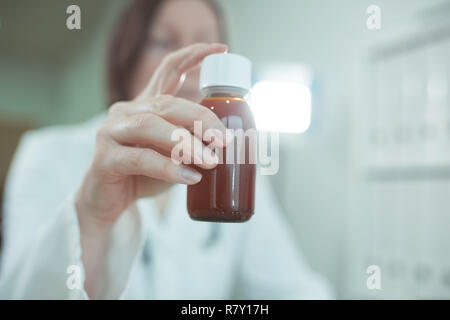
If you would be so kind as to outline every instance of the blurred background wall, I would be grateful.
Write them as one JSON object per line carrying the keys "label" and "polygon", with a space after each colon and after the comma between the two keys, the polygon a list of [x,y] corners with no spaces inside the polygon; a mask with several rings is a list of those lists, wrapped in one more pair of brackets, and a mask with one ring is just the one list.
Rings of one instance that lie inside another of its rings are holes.
{"label": "blurred background wall", "polygon": [[[378,0],[374,3],[366,0],[282,0],[221,0],[228,26],[231,50],[249,57],[257,68],[279,63],[308,65],[313,72],[316,86],[313,96],[313,116],[310,129],[302,134],[281,134],[282,143],[280,172],[271,178],[300,246],[313,268],[325,275],[335,287],[339,296],[345,298],[373,296],[365,287],[365,266],[374,263],[365,249],[373,247],[377,240],[373,238],[362,240],[372,226],[363,224],[368,220],[366,196],[371,195],[370,187],[365,182],[365,163],[361,156],[364,144],[360,137],[366,135],[368,128],[359,124],[366,115],[364,110],[373,107],[372,101],[374,97],[371,68],[373,55],[385,47],[412,38],[417,34],[444,25],[450,16],[448,2],[441,0]],[[0,0],[0,116],[5,126],[24,128],[77,122],[89,118],[105,108],[104,83],[104,51],[112,22],[126,1],[114,0],[78,1],[54,0],[33,1],[29,0]],[[74,2],[82,8],[82,31],[70,31],[65,28],[65,9]],[[380,30],[368,30],[366,8],[373,3],[382,9],[382,26]],[[417,297],[404,285],[396,289],[395,294],[390,291],[373,297]],[[435,289],[429,295],[443,295],[447,292]],[[1,146],[14,145],[14,139],[9,139]],[[444,192],[437,201],[445,201],[448,195]],[[430,265],[438,262],[431,257]],[[382,195],[380,201],[390,201]]]}

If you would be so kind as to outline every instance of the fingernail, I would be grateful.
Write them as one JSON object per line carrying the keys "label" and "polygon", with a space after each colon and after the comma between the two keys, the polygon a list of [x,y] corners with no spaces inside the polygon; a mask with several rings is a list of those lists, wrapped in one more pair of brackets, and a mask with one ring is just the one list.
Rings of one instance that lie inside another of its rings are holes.
{"label": "fingernail", "polygon": [[209,150],[205,150],[203,157],[204,159],[204,164],[206,164],[208,166],[214,166],[218,164],[218,158],[216,154],[213,151]]}
{"label": "fingernail", "polygon": [[212,145],[218,147],[218,148],[222,148],[224,147],[226,143],[225,138],[221,131],[217,129],[214,129],[213,134],[213,141]]}
{"label": "fingernail", "polygon": [[184,181],[188,184],[193,184],[198,182],[201,180],[202,176],[199,172],[195,171],[194,170],[187,167],[183,167],[181,171],[181,176]]}
{"label": "fingernail", "polygon": [[198,147],[194,148],[194,164],[202,164],[203,162],[203,152],[202,154],[203,147]]}

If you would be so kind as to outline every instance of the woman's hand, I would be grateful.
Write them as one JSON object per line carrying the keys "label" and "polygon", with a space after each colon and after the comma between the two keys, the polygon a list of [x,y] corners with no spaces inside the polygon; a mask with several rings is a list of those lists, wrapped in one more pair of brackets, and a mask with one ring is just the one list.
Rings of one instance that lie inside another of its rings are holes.
{"label": "woman's hand", "polygon": [[[186,128],[191,136],[193,150],[183,156],[191,159],[191,164],[196,159],[202,159],[202,137],[197,137],[190,133],[196,119],[202,121],[203,130],[212,129],[219,130],[214,146],[223,147],[226,128],[212,111],[196,103],[173,96],[176,92],[185,73],[199,64],[205,56],[214,53],[220,53],[226,51],[226,46],[221,44],[195,44],[171,53],[164,58],[145,89],[135,100],[127,102],[118,102],[110,107],[107,120],[97,131],[95,155],[76,196],[76,206],[82,231],[92,230],[94,234],[101,228],[109,228],[134,200],[154,195],[173,183],[194,184],[200,181],[202,175],[191,167],[176,164],[170,159],[171,151],[177,142],[170,139],[174,129]],[[214,168],[218,159],[204,159],[203,164],[197,165],[206,169]]]}
{"label": "woman's hand", "polygon": [[226,46],[221,44],[195,44],[171,53],[164,58],[152,77],[148,85],[134,101],[116,103],[110,107],[107,119],[97,131],[95,154],[76,196],[75,202],[81,234],[82,257],[85,273],[85,289],[90,297],[96,297],[96,283],[104,271],[106,260],[105,254],[109,244],[112,227],[119,216],[138,198],[152,196],[175,183],[194,184],[200,181],[202,175],[192,168],[171,161],[172,148],[179,142],[170,140],[174,129],[185,130],[183,137],[188,136],[191,140],[192,151],[183,149],[182,161],[204,160],[198,166],[207,169],[213,168],[218,162],[217,158],[205,159],[211,152],[202,153],[205,146],[202,142],[202,138],[190,134],[195,120],[201,120],[203,130],[211,129],[218,134],[213,139],[214,147],[221,147],[225,145],[226,129],[214,113],[205,107],[187,100],[174,97],[186,72],[199,65],[205,56],[214,53],[220,53],[226,51]]}

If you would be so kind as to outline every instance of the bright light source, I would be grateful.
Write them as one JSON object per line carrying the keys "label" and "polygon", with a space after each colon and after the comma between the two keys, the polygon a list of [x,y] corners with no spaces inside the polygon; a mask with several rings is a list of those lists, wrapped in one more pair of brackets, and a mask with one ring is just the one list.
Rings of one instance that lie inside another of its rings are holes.
{"label": "bright light source", "polygon": [[308,87],[300,83],[292,82],[284,82],[262,81],[255,84],[252,90],[250,104],[256,121],[256,125],[259,130],[285,132],[300,133],[304,132],[309,128],[311,120],[311,93]]}

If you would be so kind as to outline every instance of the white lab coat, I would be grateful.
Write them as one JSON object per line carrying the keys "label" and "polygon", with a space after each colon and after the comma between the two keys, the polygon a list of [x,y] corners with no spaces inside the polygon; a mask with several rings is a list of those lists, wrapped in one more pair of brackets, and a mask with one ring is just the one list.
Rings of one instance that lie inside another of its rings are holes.
{"label": "white lab coat", "polygon": [[[310,269],[295,244],[293,235],[263,177],[257,176],[255,214],[249,222],[238,224],[222,224],[192,221],[189,217],[186,208],[186,186],[174,185],[166,216],[160,217],[151,198],[141,199],[121,216],[115,225],[105,267],[99,279],[99,288],[96,296],[108,299],[228,299],[233,298],[256,299],[313,299],[332,298],[332,293],[326,281]],[[106,118],[104,113],[84,123],[73,126],[57,126],[29,132],[22,139],[12,165],[7,183],[4,201],[4,239],[0,275],[0,298],[63,299],[88,299],[82,284],[84,280],[79,228],[74,203],[74,195],[93,156],[96,128]]]}

